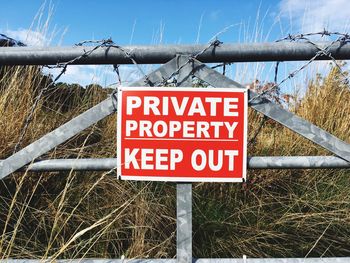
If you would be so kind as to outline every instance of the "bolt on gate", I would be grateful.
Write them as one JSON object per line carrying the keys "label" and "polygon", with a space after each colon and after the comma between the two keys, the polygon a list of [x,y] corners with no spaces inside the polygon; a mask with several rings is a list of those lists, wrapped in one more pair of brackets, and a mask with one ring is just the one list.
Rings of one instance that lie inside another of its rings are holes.
{"label": "bolt on gate", "polygon": [[[119,47],[109,40],[102,42],[98,47],[46,48],[36,48],[22,47],[0,48],[0,65],[61,65],[63,74],[66,67],[71,64],[163,64],[159,68],[129,86],[136,87],[161,87],[166,85],[167,81],[175,79],[175,85],[179,87],[192,87],[192,77],[196,77],[214,88],[227,88],[246,89],[243,86],[204,64],[217,62],[224,63],[259,61],[287,61],[308,60],[307,65],[314,60],[323,59],[329,59],[335,61],[339,59],[350,59],[350,46],[342,41],[322,43],[281,42],[271,43],[239,44],[225,44],[215,41],[208,45],[138,46]],[[29,171],[88,170],[93,171],[112,170],[117,168],[117,158],[91,159],[63,159],[36,161],[34,160],[105,117],[116,112],[118,105],[117,95],[113,93],[110,97],[71,120],[0,162],[0,180],[20,169],[28,169]],[[306,138],[331,152],[336,156],[247,157],[247,165],[248,169],[350,168],[350,145],[320,128],[297,116],[268,99],[263,91],[261,95],[249,89],[248,101],[251,108]],[[323,262],[331,260],[335,262],[348,262],[350,258],[260,259],[192,259],[192,183],[177,182],[177,259],[137,259],[129,260],[119,259],[107,260],[101,259],[97,260],[81,259],[72,261],[87,262],[134,262],[249,262]],[[34,260],[22,260],[10,259],[5,262],[37,262]]]}

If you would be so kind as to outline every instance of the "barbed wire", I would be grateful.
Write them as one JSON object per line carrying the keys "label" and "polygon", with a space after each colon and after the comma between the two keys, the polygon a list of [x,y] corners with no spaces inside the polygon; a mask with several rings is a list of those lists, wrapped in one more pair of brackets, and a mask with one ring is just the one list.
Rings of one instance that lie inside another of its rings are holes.
{"label": "barbed wire", "polygon": [[[263,91],[249,100],[249,103],[277,89],[279,89],[282,84],[288,80],[295,77],[298,73],[302,71],[318,58],[325,56],[331,59],[334,64],[338,69],[344,80],[343,79],[344,84],[349,84],[349,80],[347,75],[343,71],[341,66],[338,62],[333,56],[329,50],[334,44],[338,43],[341,45],[350,42],[350,35],[346,33],[332,32],[325,30],[317,32],[303,34],[299,34],[293,35],[289,34],[285,37],[278,40],[275,42],[288,41],[302,41],[308,43],[313,46],[318,50],[313,57],[299,68],[293,71],[287,75],[284,79],[277,83],[278,69],[279,65],[281,61],[276,62],[275,70],[274,83],[270,88]],[[318,44],[309,38],[314,36],[329,37],[333,36],[337,36],[336,40],[331,41],[326,47],[322,47]]]}
{"label": "barbed wire", "polygon": [[[29,126],[32,121],[34,117],[35,110],[36,110],[42,97],[66,72],[68,66],[73,64],[81,59],[90,56],[94,52],[99,49],[104,47],[107,48],[116,48],[123,52],[127,58],[131,60],[133,64],[135,64],[139,70],[145,77],[145,79],[149,81],[148,77],[142,70],[139,65],[128,51],[114,43],[111,38],[103,40],[87,40],[77,43],[76,46],[82,46],[86,44],[99,44],[94,46],[90,49],[84,50],[83,54],[76,57],[69,61],[62,63],[58,63],[54,66],[45,65],[44,67],[51,69],[56,68],[61,68],[61,70],[58,74],[53,81],[40,90],[39,94],[37,95],[27,116],[24,122],[23,127],[19,136],[19,138],[14,148],[13,153],[16,153],[24,138]],[[120,73],[119,72],[118,65],[114,65],[114,69],[118,76],[119,83],[121,83]]]}
{"label": "barbed wire", "polygon": [[4,34],[0,33],[0,46],[2,47],[6,47],[19,46],[23,47],[26,46],[23,42],[16,40]]}
{"label": "barbed wire", "polygon": [[224,62],[225,63],[221,63],[213,66],[210,68],[213,69],[222,68],[222,75],[226,76],[226,67],[231,65],[234,63],[230,63]]}
{"label": "barbed wire", "polygon": [[[281,61],[276,61],[274,73],[273,85],[270,87],[264,90],[249,100],[248,104],[257,99],[266,95],[273,95],[270,93],[275,92],[275,94],[280,95],[279,91],[281,84],[295,77],[297,74],[305,69],[313,62],[318,58],[322,56],[329,57],[338,69],[340,73],[344,78],[344,84],[349,84],[348,78],[335,58],[334,58],[329,50],[334,44],[338,43],[341,45],[350,42],[350,35],[346,33],[332,32],[325,30],[317,32],[302,34],[292,35],[290,34],[283,38],[276,41],[276,42],[287,41],[302,41],[308,43],[316,48],[318,50],[315,54],[310,60],[303,64],[300,68],[296,69],[290,73],[285,78],[278,82],[279,64],[280,66]],[[309,38],[316,36],[327,37],[336,36],[338,37],[325,47],[320,46]],[[262,130],[267,120],[268,119],[264,116],[261,121],[252,137],[248,142],[248,146],[254,144],[258,136]],[[279,98],[276,99],[279,100]]]}
{"label": "barbed wire", "polygon": [[117,76],[117,78],[119,85],[122,85],[121,74],[120,76],[119,66],[118,64],[114,64],[113,67],[114,72],[116,72]]}
{"label": "barbed wire", "polygon": [[316,36],[322,36],[320,37],[329,36],[336,36],[340,37],[340,40],[344,42],[348,42],[349,40],[350,35],[348,33],[334,32],[329,31],[324,28],[322,31],[320,31],[308,33],[294,34],[296,35],[288,34],[286,37],[276,40],[276,42],[279,42],[287,40],[296,41],[303,39],[308,39],[309,37]]}
{"label": "barbed wire", "polygon": [[[19,138],[14,148],[13,153],[17,152],[18,148],[21,144],[27,131],[29,126],[33,119],[35,111],[42,97],[48,90],[50,88],[64,75],[66,71],[68,66],[81,59],[87,57],[96,50],[100,48],[106,44],[108,40],[106,41],[99,41],[100,44],[94,47],[90,50],[84,51],[85,52],[81,55],[67,62],[63,63],[59,63],[58,62],[56,66],[47,66],[49,65],[43,66],[50,69],[55,68],[61,68],[61,70],[58,74],[54,79],[54,80],[41,89],[36,97],[28,114],[24,122],[23,127],[19,136]],[[83,45],[79,43],[78,43],[77,45]]]}
{"label": "barbed wire", "polygon": [[[224,43],[222,42],[217,39],[213,40],[215,41],[210,41],[206,47],[205,47],[200,51],[194,55],[193,56],[189,56],[188,60],[181,65],[171,74],[166,78],[162,78],[164,79],[160,82],[156,83],[157,85],[155,86],[169,84],[168,81],[178,75],[181,70],[195,59],[196,59],[201,55],[207,51],[212,48],[214,49],[218,46]],[[176,85],[176,81],[175,79],[175,83]]]}
{"label": "barbed wire", "polygon": [[[42,97],[67,71],[67,67],[84,58],[89,57],[92,53],[101,48],[111,49],[112,48],[120,50],[135,66],[140,73],[144,78],[146,84],[150,86],[154,86],[169,85],[169,80],[173,80],[171,83],[177,84],[177,79],[175,78],[185,66],[192,62],[200,56],[209,50],[214,51],[216,47],[220,46],[223,42],[217,39],[211,41],[200,51],[194,55],[190,56],[186,62],[181,65],[170,75],[158,82],[152,82],[134,58],[132,50],[129,50],[117,44],[110,38],[106,39],[98,40],[85,40],[76,44],[78,46],[93,45],[92,48],[87,49],[80,55],[67,62],[62,63],[58,63],[54,66],[43,66],[51,69],[54,68],[61,68],[61,70],[54,79],[54,80],[43,88],[36,97],[30,110],[25,120],[17,143],[14,148],[14,153],[17,152],[18,148],[21,144],[30,124],[33,119],[35,111]],[[349,83],[348,79],[346,75],[339,64],[330,52],[330,48],[336,43],[344,44],[350,42],[350,35],[346,33],[334,32],[323,30],[323,31],[311,33],[292,35],[290,34],[285,37],[278,40],[275,42],[288,41],[303,41],[315,47],[317,51],[313,57],[299,68],[289,73],[287,77],[278,82],[278,71],[281,61],[277,61],[275,67],[274,80],[274,84],[261,92],[249,100],[249,103],[256,99],[272,92],[277,89],[279,89],[282,84],[288,80],[295,77],[297,74],[306,68],[314,61],[318,58],[326,56],[331,59],[338,69],[339,69],[347,84]],[[328,37],[336,36],[337,38],[324,48],[310,39],[315,36]],[[117,75],[117,83],[122,86],[122,83],[119,66],[116,63],[113,67],[114,71]],[[214,69],[222,67],[222,74],[226,75],[226,66],[232,63],[222,63],[212,67]],[[258,128],[258,133],[252,137],[255,140],[263,126],[265,122],[264,118]]]}
{"label": "barbed wire", "polygon": [[[116,44],[111,38],[100,40],[85,40],[74,45],[81,46],[88,44],[97,44],[90,49],[84,50],[83,54],[76,57],[69,61],[62,63],[58,63],[54,66],[45,65],[44,67],[51,69],[56,68],[61,68],[61,70],[52,82],[51,82],[42,89],[36,97],[28,114],[25,120],[18,140],[14,148],[13,153],[16,153],[24,138],[30,124],[34,118],[34,114],[42,97],[66,72],[68,66],[73,64],[78,61],[91,55],[92,53],[101,48],[115,48],[119,50],[136,66],[138,70],[143,76],[145,80],[145,83],[151,86],[156,86],[160,84],[163,84],[176,75],[189,63],[191,62],[193,58],[196,58],[208,50],[212,47],[216,47],[222,43],[217,39],[209,43],[209,45],[192,57],[190,57],[188,61],[182,65],[174,72],[167,78],[162,80],[161,83],[153,83],[145,73],[137,62],[134,58],[131,52],[127,50],[121,46]],[[119,65],[113,65],[113,68],[117,75],[119,84],[121,84],[121,78],[119,69]],[[112,96],[116,96],[115,92],[113,92]]]}

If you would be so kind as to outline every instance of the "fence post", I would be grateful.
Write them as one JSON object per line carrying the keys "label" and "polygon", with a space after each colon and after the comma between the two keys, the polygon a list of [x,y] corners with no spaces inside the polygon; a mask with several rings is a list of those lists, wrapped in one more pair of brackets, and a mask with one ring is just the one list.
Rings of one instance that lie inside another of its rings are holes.
{"label": "fence post", "polygon": [[[192,263],[192,183],[178,183],[177,186],[177,262],[186,263]],[[176,58],[177,62],[177,67],[179,70],[177,78],[177,83],[179,86],[190,87],[192,86],[191,75],[191,71],[192,69],[190,63],[188,63],[190,57],[178,55]]]}
{"label": "fence post", "polygon": [[192,183],[178,183],[177,186],[177,262],[186,263],[192,262]]}

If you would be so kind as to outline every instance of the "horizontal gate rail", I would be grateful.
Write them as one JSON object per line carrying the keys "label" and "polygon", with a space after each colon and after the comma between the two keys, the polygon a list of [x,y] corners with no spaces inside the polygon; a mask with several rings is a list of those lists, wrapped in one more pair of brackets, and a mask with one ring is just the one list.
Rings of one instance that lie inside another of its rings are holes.
{"label": "horizontal gate rail", "polygon": [[[328,258],[207,258],[193,259],[192,262],[195,263],[324,263],[328,262],[337,263],[346,263],[350,262],[350,257],[330,257]],[[53,262],[60,263],[177,263],[176,259],[71,259],[67,260],[56,260]],[[0,260],[0,262],[7,263],[47,263],[52,261],[46,260],[39,260],[17,259],[7,259],[5,260]]]}
{"label": "horizontal gate rail", "polygon": [[[0,65],[53,65],[61,63],[74,64],[166,64],[139,81],[135,82],[132,86],[152,86],[162,85],[177,74],[178,86],[190,85],[193,75],[214,87],[243,87],[202,63],[220,63],[240,62],[320,60],[343,60],[350,59],[350,45],[343,41],[314,43],[308,42],[285,42],[242,44],[195,45],[129,46],[120,47],[116,45],[93,47],[82,46],[68,47],[0,47]],[[31,162],[91,125],[116,111],[117,99],[112,96],[51,132],[4,160],[0,160],[0,180],[18,169],[33,171],[61,171],[65,170],[90,171],[110,171],[116,169],[118,163],[116,158],[86,159],[54,159]],[[296,116],[265,98],[250,91],[250,106],[259,112],[339,156],[260,156],[248,157],[247,163],[248,169],[315,169],[350,168],[350,145],[317,127]],[[180,184],[177,188],[177,259],[82,259],[54,260],[60,263],[71,262],[102,263],[110,263],[177,262],[186,263],[190,262],[245,263],[303,263],[333,262],[337,263],[350,262],[350,258],[346,257],[328,258],[264,258],[198,259],[192,258],[192,209],[191,184]],[[49,260],[4,259],[0,262],[21,263],[52,262]]]}
{"label": "horizontal gate rail", "polygon": [[[12,155],[6,159],[0,162],[0,180],[11,173],[15,171],[54,148],[88,127],[115,112],[116,110],[117,101],[114,96],[108,98],[64,124]],[[149,81],[161,81],[162,77],[170,75],[175,70],[176,60],[173,59],[152,72],[147,76]],[[143,77],[142,79],[131,84],[131,86],[147,86],[146,80]]]}
{"label": "horizontal gate rail", "polygon": [[[350,163],[338,157],[332,156],[256,156],[247,158],[247,165],[248,169],[328,169],[333,168],[337,169],[344,168],[350,168]],[[54,159],[37,161],[22,169],[35,172],[50,171],[68,171],[72,170],[81,171],[109,171],[115,169],[117,166],[117,158],[92,158],[90,159]]]}
{"label": "horizontal gate rail", "polygon": [[[350,144],[341,140],[333,135],[313,124],[294,114],[266,98],[260,96],[250,89],[249,96],[250,101],[249,106],[255,110],[276,121],[291,130],[326,149],[340,157],[350,162]],[[202,80],[215,87],[232,87],[244,89],[245,87],[214,70],[199,61],[194,59],[192,64],[193,68],[193,74]]]}
{"label": "horizontal gate rail", "polygon": [[[72,47],[0,47],[0,65],[52,65],[67,62],[73,60],[70,64],[132,64],[130,56],[139,64],[163,64],[180,54],[185,55],[194,56],[203,63],[226,62],[246,62],[269,61],[294,61],[309,60],[314,57],[319,50],[316,45],[320,48],[326,48],[333,58],[340,60],[350,59],[350,44],[338,42],[331,44],[331,42],[318,42],[314,44],[303,42],[276,42],[272,43],[254,43],[232,44],[221,44],[212,49],[204,51],[208,45],[147,45],[123,46],[123,50],[116,47],[102,47],[93,51],[89,56],[82,56],[86,53],[90,51],[95,47],[78,46]],[[321,54],[315,60],[329,60],[331,57]],[[75,60],[79,55],[84,57]],[[124,51],[128,52],[127,56]]]}

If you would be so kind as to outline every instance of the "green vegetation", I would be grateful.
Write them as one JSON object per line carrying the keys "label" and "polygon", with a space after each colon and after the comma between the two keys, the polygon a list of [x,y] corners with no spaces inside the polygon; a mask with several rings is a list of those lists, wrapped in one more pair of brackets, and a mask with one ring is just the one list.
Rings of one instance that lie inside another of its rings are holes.
{"label": "green vegetation", "polygon": [[[116,180],[115,171],[105,173],[89,172],[61,172],[43,173],[19,172],[0,182],[0,258],[45,258],[112,257],[174,257],[176,252],[175,244],[176,230],[175,183],[126,182]],[[344,170],[249,170],[249,182],[242,184],[219,184],[199,183],[193,184],[194,194],[194,257],[271,257],[350,256],[350,173]],[[342,76],[337,68],[333,68],[326,77],[317,76],[309,85],[306,94],[302,98],[283,97],[276,93],[274,100],[284,101],[284,106],[317,125],[349,142],[350,130],[350,88],[342,83]],[[43,76],[37,67],[10,67],[0,69],[0,159],[10,156],[19,138],[24,122],[39,91],[52,81],[50,77]],[[57,82],[46,92],[37,107],[32,121],[21,145],[23,147],[104,99],[110,91],[94,85],[84,88]],[[110,116],[47,154],[42,158],[67,158],[114,157],[116,150],[116,116]],[[249,146],[248,155],[320,155],[328,153],[272,121],[267,121],[254,143]],[[263,118],[257,113],[249,111],[249,137],[253,136]]]}

